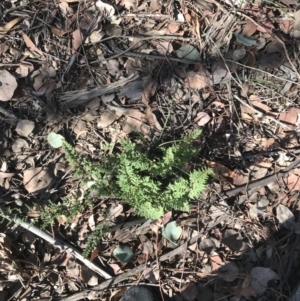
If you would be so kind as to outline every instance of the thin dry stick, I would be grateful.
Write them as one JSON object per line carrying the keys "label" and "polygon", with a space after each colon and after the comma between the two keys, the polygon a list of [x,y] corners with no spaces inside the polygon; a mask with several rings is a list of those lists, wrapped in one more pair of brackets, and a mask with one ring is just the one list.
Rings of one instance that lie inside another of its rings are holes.
{"label": "thin dry stick", "polygon": [[0,113],[1,113],[7,117],[15,122],[17,121],[17,117],[12,112],[5,109],[0,106]]}
{"label": "thin dry stick", "polygon": [[[142,264],[126,272],[111,279],[109,279],[94,287],[93,286],[93,290],[86,290],[75,294],[69,297],[64,298],[59,301],[75,301],[80,300],[86,298],[91,300],[96,297],[98,292],[102,290],[108,289],[125,280],[137,274],[143,272],[147,268],[147,264]],[[196,242],[199,238],[201,234],[198,235],[191,238],[191,239],[172,251],[159,257],[159,261],[162,262],[168,260],[172,257],[182,253],[186,250],[188,246]]]}
{"label": "thin dry stick", "polygon": [[256,109],[252,106],[247,103],[236,95],[234,95],[235,100],[236,99],[244,105],[246,106],[257,113],[262,114],[263,114],[263,117],[265,117],[273,121],[277,124],[281,126],[290,130],[290,128],[286,125],[274,118],[274,117],[264,114],[260,111]]}
{"label": "thin dry stick", "polygon": [[101,276],[102,277],[106,279],[110,279],[113,277],[112,276],[97,266],[87,259],[82,256],[80,252],[76,251],[72,246],[58,239],[52,238],[50,235],[34,226],[26,222],[24,222],[15,216],[13,217],[7,214],[1,213],[0,215],[4,218],[15,223],[15,224],[19,225],[27,230],[43,239],[53,245],[59,248],[63,251],[66,251],[80,261],[90,269]]}

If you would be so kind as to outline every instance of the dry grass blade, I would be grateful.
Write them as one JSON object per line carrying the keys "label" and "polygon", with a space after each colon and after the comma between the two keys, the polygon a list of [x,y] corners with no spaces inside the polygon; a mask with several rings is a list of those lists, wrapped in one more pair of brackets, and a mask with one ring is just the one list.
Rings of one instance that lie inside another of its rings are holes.
{"label": "dry grass blade", "polygon": [[3,26],[0,26],[0,34],[5,34],[15,26],[18,22],[22,20],[22,18],[20,17],[17,18],[12,20],[8,23]]}

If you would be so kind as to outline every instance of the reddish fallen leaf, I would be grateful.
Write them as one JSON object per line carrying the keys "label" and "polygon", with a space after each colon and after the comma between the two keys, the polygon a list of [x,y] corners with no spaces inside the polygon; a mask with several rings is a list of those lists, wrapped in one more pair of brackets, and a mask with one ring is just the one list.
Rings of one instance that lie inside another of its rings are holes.
{"label": "reddish fallen leaf", "polygon": [[279,117],[279,119],[282,123],[283,122],[291,124],[296,124],[296,123],[298,120],[298,116],[300,113],[300,109],[295,107],[293,108],[292,108],[287,111],[281,113]]}
{"label": "reddish fallen leaf", "polygon": [[274,29],[274,25],[270,22],[262,22],[262,24],[261,22],[262,26],[258,26],[257,29],[259,31],[263,33],[266,33],[271,30]]}
{"label": "reddish fallen leaf", "polygon": [[54,26],[51,27],[51,32],[56,35],[60,37],[61,37],[68,33],[68,32],[62,29],[58,28]]}
{"label": "reddish fallen leaf", "polygon": [[122,274],[123,272],[118,264],[110,263],[109,265],[113,270],[114,275]]}
{"label": "reddish fallen leaf", "polygon": [[206,160],[207,165],[211,168],[212,168],[214,172],[214,176],[220,179],[220,180],[224,180],[224,178],[233,178],[237,176],[237,174],[236,173],[225,166],[217,162]]}
{"label": "reddish fallen leaf", "polygon": [[213,272],[217,272],[221,265],[222,267],[223,263],[223,262],[220,256],[216,255],[214,256],[210,256],[210,260],[212,271]]}
{"label": "reddish fallen leaf", "polygon": [[292,20],[279,20],[279,25],[281,30],[286,34],[290,33],[293,30],[294,26],[294,21]]}
{"label": "reddish fallen leaf", "polygon": [[242,33],[243,36],[250,37],[256,32],[257,28],[257,26],[252,22],[248,22],[244,27]]}
{"label": "reddish fallen leaf", "polygon": [[283,181],[287,187],[290,191],[300,190],[300,177],[299,179],[300,172],[300,168],[298,168],[288,173],[288,176],[283,178]]}
{"label": "reddish fallen leaf", "polygon": [[27,47],[30,51],[38,53],[43,59],[44,57],[44,56],[41,50],[39,50],[27,35],[23,32],[22,31],[22,36],[25,43]]}
{"label": "reddish fallen leaf", "polygon": [[196,122],[199,126],[203,126],[209,122],[211,118],[210,117],[206,112],[199,112],[194,120],[194,122]]}
{"label": "reddish fallen leaf", "polygon": [[198,64],[197,65],[197,71],[191,71],[187,72],[186,77],[184,82],[186,87],[189,87],[193,89],[202,89],[210,85],[211,83],[211,75],[202,65]]}

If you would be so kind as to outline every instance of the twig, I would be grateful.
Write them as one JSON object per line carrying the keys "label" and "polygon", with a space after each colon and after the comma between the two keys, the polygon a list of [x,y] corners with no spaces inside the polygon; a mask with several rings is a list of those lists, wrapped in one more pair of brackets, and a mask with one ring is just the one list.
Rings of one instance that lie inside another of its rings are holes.
{"label": "twig", "polygon": [[11,120],[12,120],[13,123],[16,123],[17,119],[17,117],[12,112],[5,109],[0,106],[0,113],[1,113],[7,117]]}
{"label": "twig", "polygon": [[236,99],[244,105],[246,106],[257,113],[262,114],[263,114],[263,117],[265,117],[273,121],[277,124],[281,126],[290,130],[290,128],[286,125],[282,123],[273,117],[265,114],[260,111],[256,109],[252,106],[247,103],[236,95],[234,95],[235,100]]}
{"label": "twig", "polygon": [[[263,187],[281,178],[290,171],[295,168],[300,164],[300,158],[296,158],[289,166],[282,170],[269,176],[265,177],[264,178],[252,181],[251,182],[240,186],[236,188],[225,191],[220,193],[216,196],[214,195],[210,200],[211,204],[215,202],[217,198],[228,198],[237,194],[246,189],[251,189],[259,187]],[[198,205],[192,205],[191,207],[195,208]]]}
{"label": "twig", "polygon": [[[96,286],[94,286],[92,290],[86,290],[75,294],[69,297],[64,298],[59,301],[75,301],[80,300],[86,298],[92,300],[98,292],[109,288],[127,279],[132,276],[142,272],[147,268],[147,264],[142,264],[122,274],[111,279],[107,280]],[[196,235],[198,236],[193,237],[188,241],[183,244],[177,248],[159,257],[158,261],[162,262],[167,260],[176,255],[183,253],[186,248],[190,245],[196,242],[199,238],[201,234]]]}
{"label": "twig", "polygon": [[[155,60],[159,59],[160,60],[165,60],[176,61],[181,63],[190,64],[194,64],[198,62],[198,61],[191,60],[182,58],[178,58],[173,56],[155,55],[151,54],[141,53],[127,51],[124,53],[123,51],[120,55],[119,53],[119,56],[131,57],[140,58],[145,58]],[[108,60],[111,58],[107,58],[104,60]],[[118,55],[117,53],[116,55]]]}
{"label": "twig", "polygon": [[87,259],[82,256],[80,252],[76,251],[72,246],[58,239],[52,238],[50,235],[27,222],[25,222],[18,218],[16,216],[12,217],[9,215],[4,213],[0,213],[2,217],[19,225],[27,230],[43,239],[56,247],[60,248],[62,251],[66,251],[80,261],[90,269],[101,276],[102,277],[106,279],[110,279],[113,277],[112,276],[97,266]]}
{"label": "twig", "polygon": [[64,108],[72,108],[86,103],[90,100],[98,96],[101,96],[108,93],[111,93],[117,89],[126,85],[127,83],[132,81],[138,78],[138,76],[136,75],[131,75],[126,78],[122,79],[111,84],[106,85],[92,89],[88,90],[87,89],[83,90],[79,90],[69,91],[61,94],[59,100]]}
{"label": "twig", "polygon": [[[100,62],[109,60],[117,58],[124,55],[136,46],[141,42],[144,41],[157,39],[172,40],[181,40],[182,38],[183,37],[170,36],[164,35],[166,36],[159,36],[141,37],[136,37],[140,40],[138,41],[129,47],[125,50],[109,57],[107,58],[99,59],[95,61],[90,62],[90,64],[98,63]],[[134,37],[126,37],[129,38],[136,38]],[[101,42],[105,41],[103,40],[99,41]],[[190,38],[190,40],[192,39],[194,38]],[[191,61],[194,63],[196,62]],[[186,40],[186,38],[183,39]],[[196,39],[195,37],[194,39]]]}

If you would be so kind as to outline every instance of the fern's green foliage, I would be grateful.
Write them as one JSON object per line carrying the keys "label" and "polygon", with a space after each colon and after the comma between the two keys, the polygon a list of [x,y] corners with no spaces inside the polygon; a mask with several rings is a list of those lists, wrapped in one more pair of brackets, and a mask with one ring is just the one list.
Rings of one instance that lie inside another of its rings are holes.
{"label": "fern's green foliage", "polygon": [[83,211],[84,207],[84,205],[78,201],[75,197],[73,199],[73,197],[69,200],[66,198],[62,198],[63,203],[61,204],[57,204],[50,201],[48,205],[43,205],[35,204],[36,209],[40,212],[41,216],[40,217],[41,222],[42,220],[41,229],[43,229],[59,220],[62,216],[66,218],[66,222],[69,223],[78,213]]}
{"label": "fern's green foliage", "polygon": [[186,177],[182,176],[182,172],[186,163],[188,163],[199,151],[190,145],[201,133],[201,131],[193,131],[178,143],[174,143],[167,147],[161,147],[162,156],[158,158],[150,159],[146,152],[137,151],[135,143],[128,141],[122,141],[122,151],[102,158],[101,162],[93,162],[78,154],[68,143],[64,142],[64,147],[67,160],[72,166],[76,174],[83,177],[83,181],[93,181],[94,184],[91,189],[99,195],[113,195],[123,199],[132,206],[137,209],[138,214],[147,218],[155,219],[160,217],[166,212],[172,210],[178,210],[189,211],[189,201],[198,197],[200,193],[205,187],[208,176],[213,173],[211,169],[196,170],[186,174]]}
{"label": "fern's green foliage", "polygon": [[90,253],[94,251],[98,245],[102,237],[103,233],[104,230],[107,229],[107,225],[103,223],[99,223],[96,228],[90,235],[88,239],[87,244],[84,250],[82,255],[86,258],[88,257]]}

